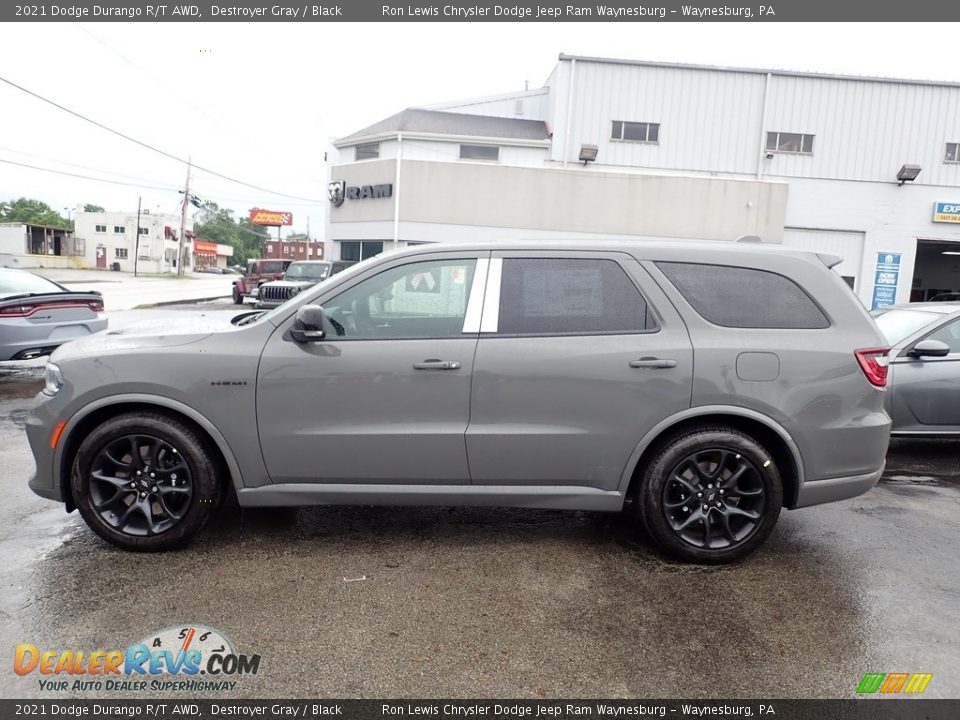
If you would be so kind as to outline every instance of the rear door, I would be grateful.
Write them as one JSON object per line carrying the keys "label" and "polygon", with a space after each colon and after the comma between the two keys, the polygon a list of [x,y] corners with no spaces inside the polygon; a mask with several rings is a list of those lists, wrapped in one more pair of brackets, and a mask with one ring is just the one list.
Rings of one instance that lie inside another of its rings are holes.
{"label": "rear door", "polygon": [[[906,431],[936,433],[960,433],[960,318],[953,318],[933,331],[910,343],[890,363],[890,385],[892,393],[892,412],[895,431]],[[951,348],[948,356],[913,358],[905,353],[921,340],[937,340],[945,343]]]}
{"label": "rear door", "polygon": [[465,438],[473,484],[586,486],[615,491],[630,455],[642,437],[659,421],[690,406],[692,378],[692,349],[686,329],[675,309],[634,258],[621,253],[527,252],[493,252],[474,368],[470,421]]}

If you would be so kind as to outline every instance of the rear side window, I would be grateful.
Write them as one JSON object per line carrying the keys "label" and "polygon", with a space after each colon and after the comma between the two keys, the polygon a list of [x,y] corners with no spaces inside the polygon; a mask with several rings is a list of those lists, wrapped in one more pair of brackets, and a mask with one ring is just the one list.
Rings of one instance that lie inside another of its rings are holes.
{"label": "rear side window", "polygon": [[264,274],[268,274],[281,272],[283,268],[282,264],[279,262],[264,262],[261,267],[261,272]]}
{"label": "rear side window", "polygon": [[696,311],[706,320],[719,326],[745,328],[820,329],[829,327],[829,321],[810,296],[788,277],[771,272],[748,268],[689,263],[657,262],[657,266],[667,277]]}
{"label": "rear side window", "polygon": [[656,328],[656,324],[649,312],[646,301],[621,267],[615,261],[602,259],[508,258],[503,260],[498,332],[502,334],[525,334],[546,335],[644,332]]}

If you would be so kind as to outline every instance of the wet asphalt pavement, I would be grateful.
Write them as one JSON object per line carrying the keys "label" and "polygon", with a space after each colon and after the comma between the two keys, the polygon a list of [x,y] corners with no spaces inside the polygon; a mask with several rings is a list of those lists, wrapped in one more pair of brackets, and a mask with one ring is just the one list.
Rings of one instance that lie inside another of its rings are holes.
{"label": "wet asphalt pavement", "polygon": [[[29,642],[51,650],[124,648],[155,630],[194,622],[219,629],[243,652],[263,656],[259,674],[242,678],[233,692],[206,695],[252,697],[850,697],[865,672],[932,672],[926,697],[960,697],[960,442],[893,441],[886,477],[875,490],[851,501],[784,513],[768,544],[740,565],[712,568],[678,564],[661,557],[625,516],[530,510],[359,507],[243,510],[231,506],[185,551],[155,555],[131,554],[109,547],[88,531],[77,515],[32,495],[26,485],[33,464],[22,426],[40,381],[40,369],[0,367],[0,548],[0,653],[0,696],[42,696],[36,674],[22,679],[11,672],[14,645]],[[177,313],[178,309],[118,313],[114,326],[153,313]],[[78,693],[48,693],[50,699],[76,697]]]}

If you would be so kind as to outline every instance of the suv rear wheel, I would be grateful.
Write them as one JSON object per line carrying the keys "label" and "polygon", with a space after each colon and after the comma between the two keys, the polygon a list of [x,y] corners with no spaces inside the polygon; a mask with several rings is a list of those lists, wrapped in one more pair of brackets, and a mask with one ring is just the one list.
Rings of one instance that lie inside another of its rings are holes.
{"label": "suv rear wheel", "polygon": [[233,285],[232,294],[233,302],[239,305],[243,304],[244,300],[243,296],[239,290],[238,286],[235,284]]}
{"label": "suv rear wheel", "polygon": [[183,545],[205,524],[219,503],[221,494],[217,473],[202,440],[193,429],[170,417],[152,413],[127,413],[108,420],[94,430],[81,444],[74,461],[71,480],[74,499],[83,519],[100,537],[123,549],[138,551],[163,551]]}
{"label": "suv rear wheel", "polygon": [[679,435],[666,443],[645,467],[638,489],[638,512],[655,542],[667,553],[680,559],[707,564],[730,562],[742,559],[766,540],[776,523],[781,509],[783,493],[780,473],[770,454],[756,440],[732,428],[717,427],[698,429]]}

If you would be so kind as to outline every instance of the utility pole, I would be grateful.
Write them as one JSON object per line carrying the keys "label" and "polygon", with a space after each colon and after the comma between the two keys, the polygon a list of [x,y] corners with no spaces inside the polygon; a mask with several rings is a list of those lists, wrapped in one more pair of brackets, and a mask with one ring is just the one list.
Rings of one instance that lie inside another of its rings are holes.
{"label": "utility pole", "polygon": [[138,264],[139,252],[141,212],[142,197],[141,195],[138,199],[137,225],[135,243],[135,257],[134,261],[135,277],[138,277]]}
{"label": "utility pole", "polygon": [[187,214],[190,197],[190,181],[191,159],[189,156],[188,159],[187,172],[183,200],[177,262],[178,275],[184,275],[184,257],[183,250],[184,238],[186,230]]}

